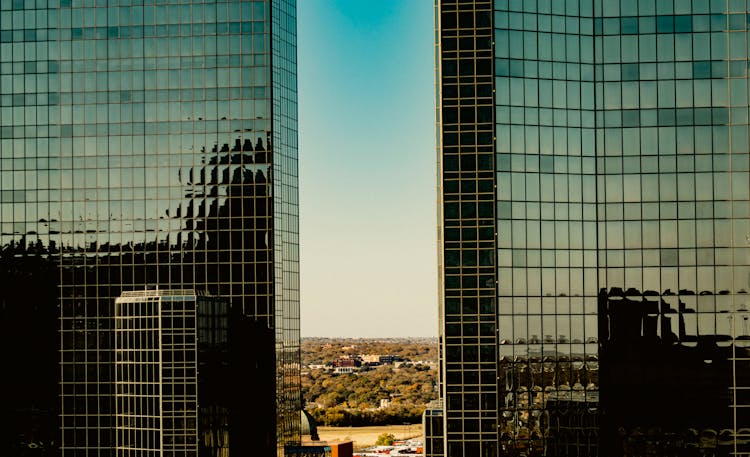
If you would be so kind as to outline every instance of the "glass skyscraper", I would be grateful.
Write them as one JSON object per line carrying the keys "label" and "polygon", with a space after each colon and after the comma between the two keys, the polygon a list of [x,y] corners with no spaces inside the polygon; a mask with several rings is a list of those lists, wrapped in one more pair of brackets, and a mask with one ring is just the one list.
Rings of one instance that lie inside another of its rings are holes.
{"label": "glass skyscraper", "polygon": [[192,289],[224,299],[270,333],[270,344],[243,347],[258,360],[271,360],[270,386],[249,375],[243,385],[259,399],[257,413],[272,430],[246,430],[257,439],[258,449],[281,449],[299,439],[299,338],[296,51],[296,1],[290,0],[10,0],[0,2],[0,336],[4,365],[1,385],[6,397],[0,409],[5,426],[0,433],[0,454],[16,455],[111,456],[115,451],[114,300],[124,291],[151,289]]}
{"label": "glass skyscraper", "polygon": [[436,0],[436,41],[441,301],[442,389],[446,456],[587,455],[748,455],[750,444],[750,174],[748,147],[748,5],[746,0]]}

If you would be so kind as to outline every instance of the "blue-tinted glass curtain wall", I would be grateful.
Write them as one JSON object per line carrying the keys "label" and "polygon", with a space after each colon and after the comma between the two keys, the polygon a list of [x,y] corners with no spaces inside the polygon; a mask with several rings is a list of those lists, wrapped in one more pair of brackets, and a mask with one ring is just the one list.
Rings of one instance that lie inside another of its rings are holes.
{"label": "blue-tinted glass curtain wall", "polygon": [[[717,456],[746,451],[750,442],[749,371],[750,211],[748,149],[748,6],[745,0],[697,1],[540,0],[450,1],[436,1],[439,147],[441,199],[441,319],[447,455],[571,455],[643,455],[650,448],[658,455],[687,455],[701,445]],[[495,395],[495,405],[474,401],[486,393]],[[484,286],[494,293],[482,304]],[[480,87],[490,74],[490,91]]]}
{"label": "blue-tinted glass curtain wall", "polygon": [[112,456],[114,441],[113,305],[120,292],[148,288],[194,289],[226,299],[274,335],[275,346],[259,363],[269,373],[246,387],[264,401],[257,446],[280,454],[285,443],[299,440],[299,335],[296,100],[296,3],[292,0],[178,0],[11,0],[0,2],[0,306],[4,357],[17,368],[2,380],[6,392],[19,392],[2,412],[16,427],[3,436],[2,445],[14,450],[32,443],[39,447],[60,449],[63,456]]}

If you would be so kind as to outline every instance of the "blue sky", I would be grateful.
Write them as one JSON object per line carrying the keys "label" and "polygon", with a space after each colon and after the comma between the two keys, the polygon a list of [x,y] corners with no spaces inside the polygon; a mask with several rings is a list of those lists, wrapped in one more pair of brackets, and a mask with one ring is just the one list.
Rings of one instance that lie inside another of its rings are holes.
{"label": "blue sky", "polygon": [[381,337],[400,336],[433,336],[437,334],[436,243],[436,157],[434,141],[433,13],[431,0],[299,0],[298,5],[298,67],[300,151],[301,334],[305,336]]}

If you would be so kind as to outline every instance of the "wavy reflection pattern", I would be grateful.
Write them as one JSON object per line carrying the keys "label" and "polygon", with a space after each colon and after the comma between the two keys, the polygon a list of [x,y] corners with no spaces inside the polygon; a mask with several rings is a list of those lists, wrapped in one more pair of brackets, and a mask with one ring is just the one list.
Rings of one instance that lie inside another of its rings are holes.
{"label": "wavy reflection pattern", "polygon": [[[3,358],[14,365],[13,376],[1,376],[0,385],[13,394],[1,411],[3,422],[15,425],[0,429],[0,453],[12,455],[114,456],[114,299],[124,291],[148,289],[193,289],[228,300],[253,322],[247,326],[264,335],[242,342],[243,351],[271,351],[258,359],[271,366],[272,377],[246,377],[246,389],[262,400],[254,408],[257,426],[236,436],[272,453],[283,453],[283,444],[298,439],[299,371],[296,96],[296,57],[295,2],[254,0],[181,3],[113,1],[104,6],[64,0],[57,2],[10,2],[2,4],[0,146],[0,330]],[[284,24],[284,70],[271,59]],[[276,89],[275,79],[284,78],[285,93]],[[266,344],[267,330],[274,334],[275,347]],[[7,21],[6,17],[34,20]]]}

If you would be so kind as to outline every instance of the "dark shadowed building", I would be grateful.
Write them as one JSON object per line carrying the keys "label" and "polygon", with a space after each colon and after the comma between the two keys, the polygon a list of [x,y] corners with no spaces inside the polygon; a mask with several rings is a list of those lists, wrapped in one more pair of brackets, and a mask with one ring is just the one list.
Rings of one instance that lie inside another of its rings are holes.
{"label": "dark shadowed building", "polygon": [[269,455],[276,451],[274,422],[264,419],[274,412],[274,399],[259,398],[257,394],[272,388],[274,383],[272,350],[274,336],[265,326],[231,307],[226,300],[207,296],[191,290],[146,290],[123,293],[115,302],[115,364],[116,441],[117,455],[127,456],[135,450],[142,456],[167,454],[205,456],[235,455]]}

